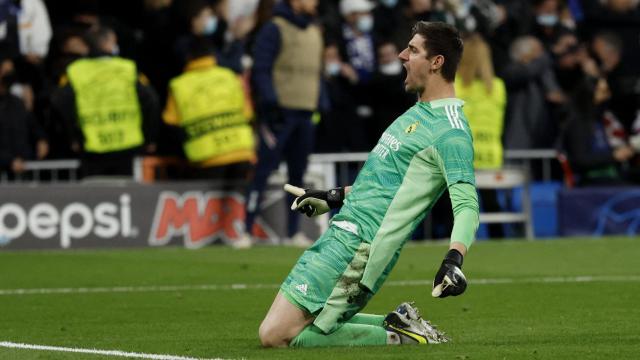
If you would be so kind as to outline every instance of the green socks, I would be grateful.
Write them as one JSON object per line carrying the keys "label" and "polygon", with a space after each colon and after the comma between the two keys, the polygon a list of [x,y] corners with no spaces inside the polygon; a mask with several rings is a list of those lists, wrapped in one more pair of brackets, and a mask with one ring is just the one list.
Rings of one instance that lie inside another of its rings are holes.
{"label": "green socks", "polygon": [[337,346],[354,346],[383,345],[387,345],[387,332],[383,326],[384,315],[357,314],[335,331],[329,334],[325,334],[318,328],[312,324],[308,326],[297,336],[290,343],[290,347],[314,347]]}
{"label": "green socks", "polygon": [[363,324],[377,326],[382,328],[385,316],[372,314],[357,313],[346,323],[357,324]]}

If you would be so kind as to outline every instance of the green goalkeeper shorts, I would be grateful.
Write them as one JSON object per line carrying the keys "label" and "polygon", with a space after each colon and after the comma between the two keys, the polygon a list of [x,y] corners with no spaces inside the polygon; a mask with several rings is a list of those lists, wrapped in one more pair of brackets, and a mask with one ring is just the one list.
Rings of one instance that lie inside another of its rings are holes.
{"label": "green goalkeeper shorts", "polygon": [[326,333],[333,332],[363,308],[372,296],[370,292],[362,290],[359,286],[369,256],[370,244],[363,241],[356,235],[330,225],[328,230],[308,249],[304,252],[280,288],[281,293],[294,305],[316,316],[314,324]]}

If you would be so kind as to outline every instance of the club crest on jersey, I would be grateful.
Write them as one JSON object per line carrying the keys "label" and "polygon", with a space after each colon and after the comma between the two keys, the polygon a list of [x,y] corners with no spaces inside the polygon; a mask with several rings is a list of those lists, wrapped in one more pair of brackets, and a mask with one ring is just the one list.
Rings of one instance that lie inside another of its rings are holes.
{"label": "club crest on jersey", "polygon": [[416,122],[410,125],[405,129],[405,133],[410,134],[416,131],[418,124],[418,122]]}

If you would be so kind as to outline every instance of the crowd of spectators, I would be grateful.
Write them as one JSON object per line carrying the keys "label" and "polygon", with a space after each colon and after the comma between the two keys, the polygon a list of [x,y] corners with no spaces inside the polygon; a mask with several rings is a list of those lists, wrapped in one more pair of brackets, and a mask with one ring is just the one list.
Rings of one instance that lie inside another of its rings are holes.
{"label": "crowd of spectators", "polygon": [[[211,55],[215,66],[228,69],[239,77],[249,111],[255,135],[260,133],[262,123],[297,115],[278,105],[270,73],[260,72],[260,64],[275,62],[284,34],[274,29],[274,17],[286,17],[291,8],[308,6],[312,9],[292,21],[313,23],[320,29],[322,45],[320,53],[287,52],[285,57],[319,57],[320,84],[316,99],[311,100],[314,123],[280,150],[277,159],[295,155],[300,145],[316,152],[353,152],[370,150],[388,124],[415,102],[415,95],[404,93],[404,71],[396,54],[405,47],[415,21],[446,21],[457,26],[476,55],[466,56],[465,74],[457,79],[459,92],[474,96],[472,91],[463,90],[475,79],[481,82],[493,114],[501,118],[495,124],[503,149],[559,148],[566,153],[582,184],[638,181],[640,145],[640,15],[639,0],[177,0],[0,0],[0,169],[19,174],[26,159],[82,158],[86,164],[102,165],[85,168],[85,174],[125,173],[133,154],[186,155],[185,128],[176,125],[176,104],[172,102],[172,80],[193,68],[194,55]],[[120,103],[118,119],[123,119],[118,132],[103,134],[91,127],[101,117],[87,115],[100,99]],[[137,103],[108,94],[119,86],[101,87],[101,77],[133,80]],[[105,73],[97,76],[100,64],[81,60],[109,57],[120,62],[104,62]],[[242,161],[254,160],[255,154],[246,153]],[[111,145],[95,145],[108,140]]]}

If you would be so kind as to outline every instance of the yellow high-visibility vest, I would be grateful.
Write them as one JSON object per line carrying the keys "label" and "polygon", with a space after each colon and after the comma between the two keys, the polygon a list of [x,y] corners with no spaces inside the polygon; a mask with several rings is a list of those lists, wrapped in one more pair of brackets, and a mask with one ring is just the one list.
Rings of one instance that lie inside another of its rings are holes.
{"label": "yellow high-visibility vest", "polygon": [[245,115],[245,100],[242,85],[236,75],[231,70],[217,66],[209,68],[189,71],[171,80],[170,87],[175,100],[180,120],[180,125],[185,132],[184,150],[188,159],[193,162],[205,161],[217,157],[223,157],[233,162],[234,158],[233,153],[244,154],[254,151],[254,141],[252,129],[249,125],[249,119]]}
{"label": "yellow high-visibility vest", "polygon": [[79,125],[84,135],[84,148],[86,152],[103,153],[124,150],[138,146],[144,143],[144,136],[142,130],[142,118],[136,86],[137,76],[136,66],[133,61],[116,57],[90,59],[81,59],[74,62],[68,67],[67,73],[74,92]]}
{"label": "yellow high-visibility vest", "polygon": [[474,150],[474,168],[479,169],[497,169],[503,166],[503,151],[502,138],[505,108],[506,104],[506,90],[502,80],[494,77],[491,95],[487,91],[484,82],[475,79],[468,87],[463,86],[461,81],[456,80],[455,85],[456,97],[465,101],[464,112],[469,122],[473,138]]}

